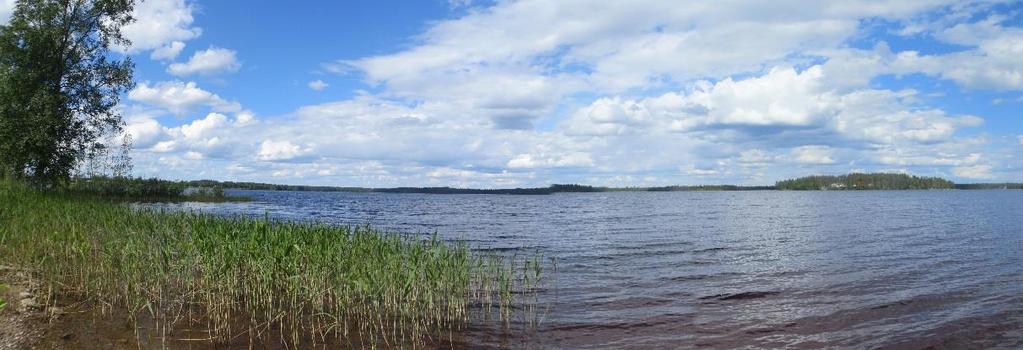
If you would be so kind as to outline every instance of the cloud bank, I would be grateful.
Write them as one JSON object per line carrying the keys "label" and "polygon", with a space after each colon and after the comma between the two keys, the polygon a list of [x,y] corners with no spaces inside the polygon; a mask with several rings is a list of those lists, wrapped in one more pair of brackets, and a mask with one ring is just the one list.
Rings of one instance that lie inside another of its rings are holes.
{"label": "cloud bank", "polygon": [[[523,0],[475,7],[460,17],[434,22],[409,45],[382,55],[340,59],[309,68],[344,78],[359,77],[366,90],[345,99],[296,107],[290,114],[258,118],[240,103],[223,98],[192,82],[168,81],[140,84],[128,97],[140,106],[127,127],[138,142],[139,171],[174,176],[362,186],[438,185],[486,187],[529,186],[571,182],[616,186],[715,183],[764,184],[787,176],[854,171],[906,171],[961,180],[1022,180],[1017,165],[1021,149],[1017,133],[1004,136],[986,129],[991,117],[967,108],[949,108],[942,96],[973,93],[1023,94],[1023,33],[1011,3],[922,0],[896,2],[858,1],[809,3],[801,1],[719,3],[660,1],[638,1],[597,5],[587,1],[537,1]],[[152,59],[173,60],[184,47],[181,42],[199,35],[190,15],[168,15],[161,35],[139,35],[141,48],[153,48]],[[239,71],[240,64],[233,50],[212,47],[166,67],[172,76],[207,76]],[[161,113],[192,119],[175,127],[159,121]],[[190,4],[171,0],[158,7],[169,14]],[[310,94],[329,87],[322,79],[306,79]]]}

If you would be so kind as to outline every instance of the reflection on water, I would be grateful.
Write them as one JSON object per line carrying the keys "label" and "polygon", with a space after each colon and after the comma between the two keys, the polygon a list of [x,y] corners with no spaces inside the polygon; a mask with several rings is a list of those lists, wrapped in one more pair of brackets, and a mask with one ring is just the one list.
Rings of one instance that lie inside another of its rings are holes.
{"label": "reflection on water", "polygon": [[[545,196],[445,195],[234,191],[258,199],[252,203],[186,204],[188,208],[224,213],[349,224],[369,223],[388,229],[416,232],[438,232],[442,238],[465,240],[480,248],[539,250],[558,259],[557,288],[542,297],[553,304],[552,313],[534,336],[516,341],[544,347],[623,347],[636,348],[691,347],[734,348],[925,348],[1020,348],[1023,342],[1023,191],[823,192],[693,192],[564,194]],[[474,330],[474,346],[501,346],[487,330]]]}

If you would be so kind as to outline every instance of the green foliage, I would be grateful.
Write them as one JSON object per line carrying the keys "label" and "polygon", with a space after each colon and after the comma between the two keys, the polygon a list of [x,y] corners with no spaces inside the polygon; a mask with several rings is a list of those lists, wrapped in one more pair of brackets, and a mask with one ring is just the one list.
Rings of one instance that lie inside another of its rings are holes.
{"label": "green foliage", "polygon": [[347,187],[323,186],[291,185],[248,182],[218,181],[211,180],[196,180],[186,182],[190,186],[197,187],[214,188],[216,187],[234,189],[257,190],[288,191],[303,191],[326,192],[372,192],[371,188]]}
{"label": "green foliage", "polygon": [[7,302],[3,297],[2,294],[7,291],[5,290],[9,287],[5,284],[0,284],[0,311],[2,311],[6,308]]}
{"label": "green foliage", "polygon": [[120,96],[133,86],[132,74],[133,64],[130,59],[117,60],[108,55],[111,45],[129,45],[121,35],[120,28],[134,19],[130,16],[135,0],[19,0],[8,24],[0,27],[0,171],[21,178],[28,178],[37,183],[55,184],[69,178],[72,172],[82,161],[103,151],[106,147],[101,141],[104,135],[119,133],[123,122],[116,108]]}
{"label": "green foliage", "polygon": [[184,183],[162,180],[155,178],[146,179],[137,178],[95,176],[87,178],[76,178],[67,183],[67,190],[74,192],[96,194],[104,197],[127,198],[143,200],[182,197],[187,187]]}
{"label": "green foliage", "polygon": [[72,193],[48,193],[0,178],[0,263],[18,268],[30,268],[47,291],[95,305],[108,305],[131,321],[143,316],[157,320],[162,332],[178,328],[196,330],[212,341],[282,337],[293,348],[314,348],[307,342],[331,337],[366,347],[403,348],[423,343],[490,319],[508,322],[521,310],[538,310],[534,305],[522,304],[543,287],[546,280],[538,257],[522,259],[472,250],[466,244],[403,234],[386,233],[369,227],[332,226],[241,217],[227,218],[189,212],[160,212],[138,209]]}
{"label": "green foliage", "polygon": [[902,190],[925,189],[953,189],[956,185],[950,181],[936,177],[921,177],[895,173],[853,173],[848,175],[830,176],[811,176],[777,182],[776,188],[780,190]]}
{"label": "green foliage", "polygon": [[222,202],[247,201],[248,198],[242,197],[228,196],[218,184],[205,183],[209,186],[202,186],[191,181],[172,181],[155,178],[144,179],[140,178],[100,176],[73,178],[61,189],[71,193],[93,195],[105,198],[144,202],[179,201]]}

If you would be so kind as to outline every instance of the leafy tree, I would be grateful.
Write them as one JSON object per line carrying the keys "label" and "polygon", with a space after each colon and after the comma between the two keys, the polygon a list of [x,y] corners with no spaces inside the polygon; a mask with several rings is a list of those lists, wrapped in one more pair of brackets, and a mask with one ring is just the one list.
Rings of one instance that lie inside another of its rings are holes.
{"label": "leafy tree", "polygon": [[[125,133],[124,135],[108,135],[101,144],[105,147],[92,149],[85,156],[85,158],[77,168],[74,178],[102,177],[113,177],[117,178],[130,177],[133,169],[132,159],[130,153],[132,149],[133,137],[129,134]],[[120,143],[120,146],[115,149],[113,145]]]}
{"label": "leafy tree", "polygon": [[114,155],[111,159],[111,174],[115,177],[129,177],[133,169],[132,159],[130,155],[132,147],[133,139],[130,134],[126,134],[123,138],[117,154]]}
{"label": "leafy tree", "polygon": [[131,43],[121,35],[120,28],[134,20],[131,15],[135,0],[19,0],[8,25],[0,27],[0,171],[17,177],[26,178],[38,183],[53,184],[68,178],[73,170],[84,160],[104,149],[103,136],[120,132],[124,123],[116,107],[122,94],[133,87],[133,63],[129,58],[117,59],[110,56],[109,49],[112,45],[127,46]]}

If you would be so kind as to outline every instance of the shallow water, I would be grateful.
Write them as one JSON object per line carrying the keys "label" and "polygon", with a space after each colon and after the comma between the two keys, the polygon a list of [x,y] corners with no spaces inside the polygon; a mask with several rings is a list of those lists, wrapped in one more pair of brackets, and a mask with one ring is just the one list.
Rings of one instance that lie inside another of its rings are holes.
{"label": "shallow water", "polygon": [[542,297],[552,303],[552,311],[538,330],[528,337],[499,340],[485,329],[471,331],[470,346],[522,345],[557,348],[647,348],[684,347],[733,348],[1021,348],[1023,339],[1023,191],[773,192],[684,192],[559,194],[547,196],[457,195],[243,191],[231,191],[257,199],[250,203],[188,204],[183,206],[223,213],[350,224],[368,223],[396,231],[435,232],[446,239],[463,239],[480,248],[539,251],[558,260],[557,286]]}

